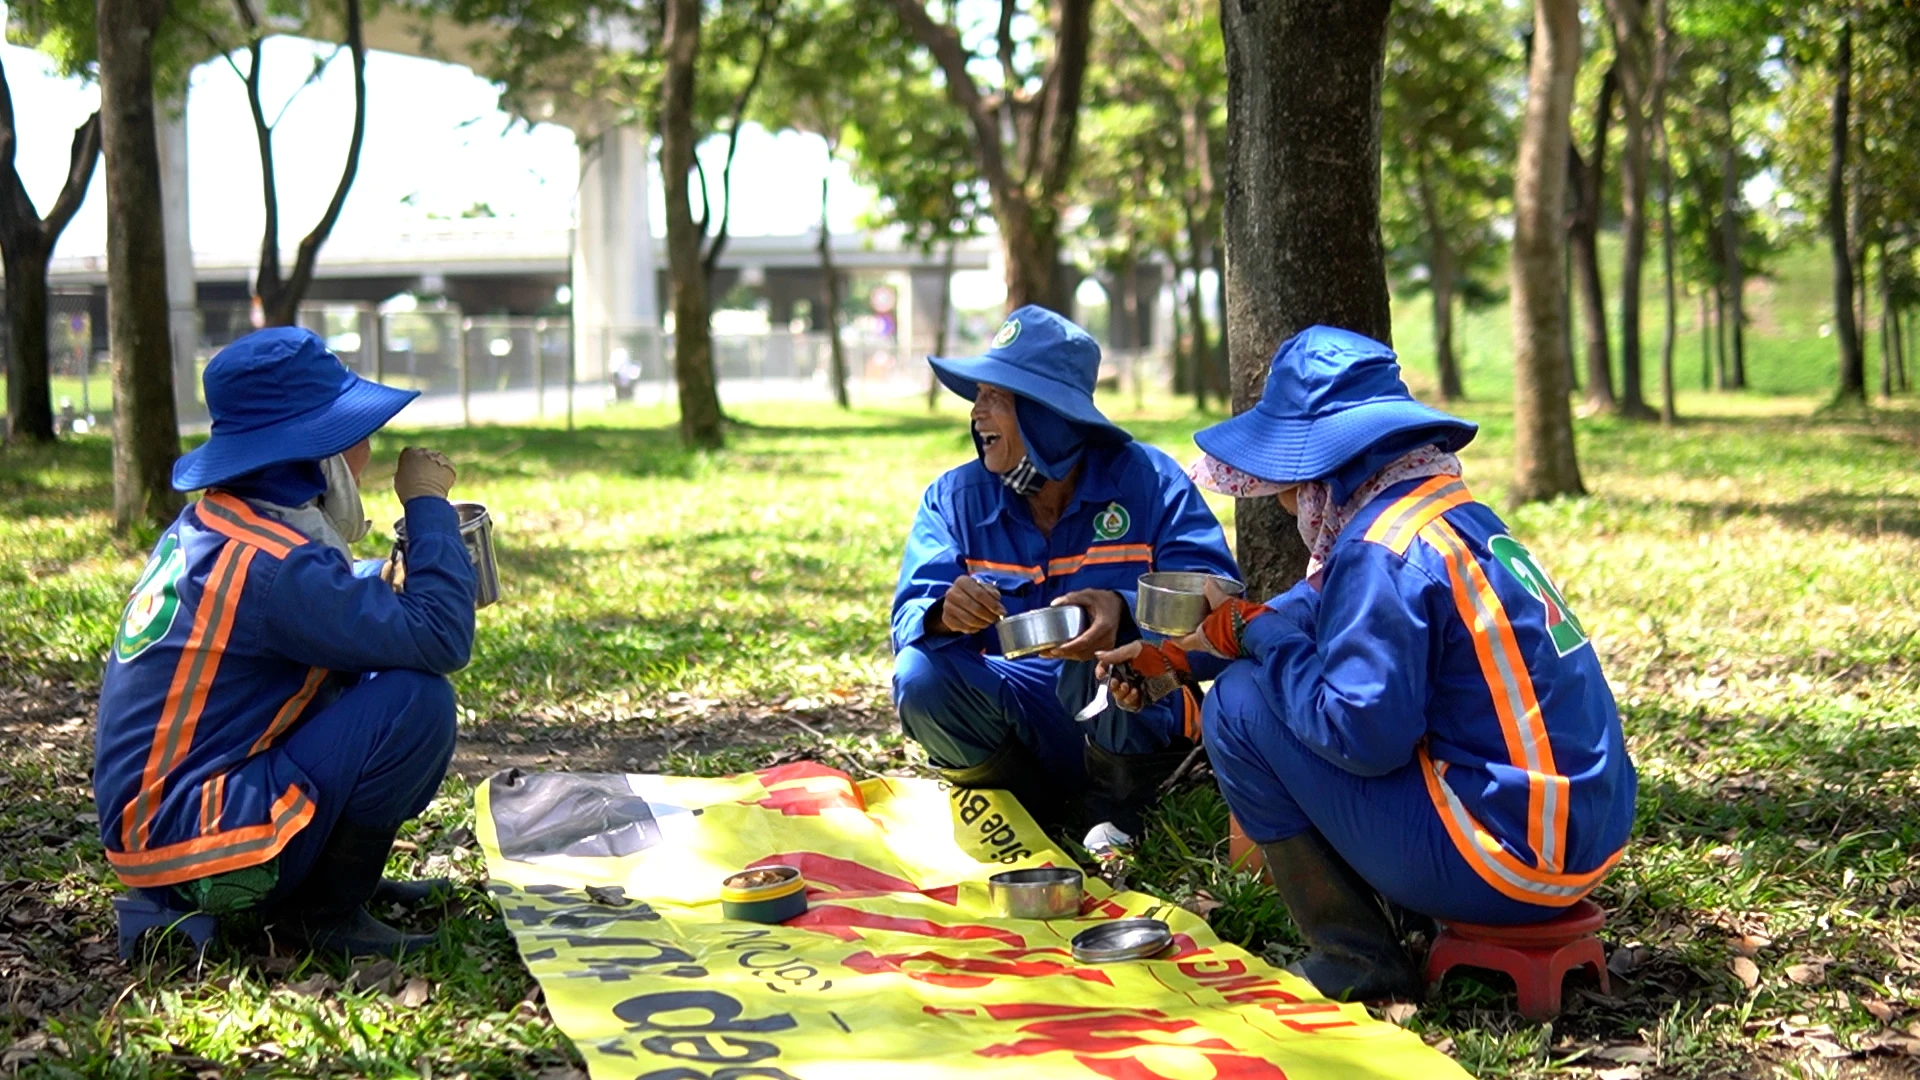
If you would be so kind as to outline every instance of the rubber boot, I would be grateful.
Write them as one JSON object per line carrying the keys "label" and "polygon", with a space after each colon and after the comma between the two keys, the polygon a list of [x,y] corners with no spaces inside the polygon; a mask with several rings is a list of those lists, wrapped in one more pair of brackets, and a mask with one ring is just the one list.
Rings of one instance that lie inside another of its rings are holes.
{"label": "rubber boot", "polygon": [[449,878],[435,878],[412,881],[383,878],[375,887],[367,905],[376,909],[383,909],[389,906],[412,908],[436,902],[443,902],[452,896],[453,884]]}
{"label": "rubber boot", "polygon": [[1016,735],[1008,735],[999,747],[984,761],[970,767],[938,769],[942,778],[955,787],[974,789],[1003,789],[1012,794],[1043,829],[1056,828],[1064,822],[1067,808],[1065,796],[1058,781],[1047,777],[1034,753]]}
{"label": "rubber boot", "polygon": [[1084,814],[1084,827],[1089,828],[1104,822],[1137,839],[1144,828],[1144,812],[1156,800],[1160,787],[1190,756],[1194,745],[1182,737],[1166,750],[1157,753],[1125,755],[1109,751],[1090,741],[1085,746],[1084,759],[1089,785]]}
{"label": "rubber boot", "polygon": [[387,955],[429,948],[437,936],[407,934],[373,917],[364,907],[382,883],[382,875],[398,827],[370,827],[342,821],[335,825],[306,879],[290,899],[275,925],[290,931],[315,952],[344,953],[351,956]]}
{"label": "rubber boot", "polygon": [[1400,939],[1381,898],[1314,829],[1289,839],[1261,845],[1270,875],[1310,951],[1305,958],[1287,969],[1309,980],[1326,997],[1342,1001],[1376,1001],[1390,998],[1417,1001],[1424,995],[1425,983]]}

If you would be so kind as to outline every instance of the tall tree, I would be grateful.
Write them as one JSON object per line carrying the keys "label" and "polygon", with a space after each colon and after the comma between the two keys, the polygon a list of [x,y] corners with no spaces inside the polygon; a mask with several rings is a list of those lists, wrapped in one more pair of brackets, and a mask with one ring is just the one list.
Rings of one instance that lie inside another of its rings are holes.
{"label": "tall tree", "polygon": [[[1380,162],[1380,97],[1389,6],[1387,0],[1362,0],[1334,5],[1305,0],[1245,0],[1223,6],[1229,113],[1225,197],[1227,332],[1236,413],[1258,401],[1272,356],[1285,339],[1313,324],[1340,326],[1391,343],[1391,318],[1379,222]],[[1275,595],[1302,575],[1306,552],[1289,517],[1270,499],[1239,499],[1236,509],[1238,558],[1255,595]]]}
{"label": "tall tree", "polygon": [[1579,0],[1535,0],[1533,42],[1529,66],[1528,94],[1515,179],[1515,216],[1511,276],[1512,314],[1514,319],[1516,500],[1531,501],[1584,493],[1574,445],[1565,331],[1564,240],[1561,212],[1565,202],[1568,124],[1580,47]]}
{"label": "tall tree", "polygon": [[1659,201],[1661,216],[1663,306],[1663,327],[1659,371],[1661,399],[1660,414],[1663,423],[1671,425],[1677,421],[1674,372],[1674,356],[1677,335],[1676,244],[1674,233],[1672,155],[1668,129],[1667,99],[1670,74],[1678,45],[1673,35],[1667,0],[1652,0],[1652,18],[1655,29],[1653,85],[1650,119],[1659,169]]}
{"label": "tall tree", "polygon": [[1850,12],[1842,18],[1832,63],[1834,78],[1831,117],[1831,135],[1827,187],[1826,222],[1833,262],[1834,317],[1840,354],[1836,402],[1865,403],[1865,366],[1864,353],[1854,310],[1855,288],[1849,229],[1847,188],[1854,21]]}
{"label": "tall tree", "polygon": [[675,318],[674,368],[680,406],[682,442],[691,447],[719,448],[724,442],[713,361],[707,274],[702,262],[702,236],[692,216],[690,190],[696,144],[694,129],[694,86],[700,54],[701,0],[667,0],[664,30],[665,71],[661,86],[660,125],[660,157],[667,225],[671,303]]}
{"label": "tall tree", "polygon": [[4,260],[9,333],[7,359],[7,439],[16,442],[51,442],[55,437],[51,402],[47,270],[53,247],[84,199],[99,157],[102,121],[98,110],[74,133],[66,180],[44,219],[40,216],[16,169],[18,143],[13,100],[4,67],[0,65],[0,255]]}
{"label": "tall tree", "polygon": [[101,93],[100,111],[108,206],[108,311],[114,387],[114,503],[116,528],[127,531],[142,521],[164,523],[176,515],[183,502],[171,486],[171,469],[180,449],[172,380],[172,350],[166,282],[159,270],[165,263],[154,90],[153,43],[166,12],[167,0],[97,0],[98,62]]}
{"label": "tall tree", "polygon": [[[1036,15],[1022,21],[1019,0],[1000,0],[998,23],[989,39],[996,51],[988,58],[971,49],[957,26],[936,21],[923,0],[891,0],[912,37],[929,51],[942,73],[950,99],[969,119],[979,177],[987,188],[1005,257],[1009,308],[1031,303],[1067,312],[1070,302],[1058,270],[1062,204],[1073,165],[1081,96],[1091,35],[1092,0],[1050,0],[1047,44],[1020,41],[1016,29],[1024,22],[1041,23]],[[984,84],[975,76],[975,65],[998,64],[998,78]]]}
{"label": "tall tree", "polygon": [[1642,279],[1645,257],[1650,141],[1647,119],[1656,93],[1653,42],[1644,0],[1607,0],[1616,53],[1615,69],[1619,74],[1624,134],[1621,170],[1622,218],[1621,305],[1621,390],[1617,412],[1628,419],[1649,419],[1656,415],[1645,402],[1642,373],[1641,326]]}
{"label": "tall tree", "polygon": [[[344,0],[344,46],[351,58],[355,99],[353,127],[340,178],[322,217],[300,242],[290,273],[282,274],[279,234],[279,204],[273,142],[275,130],[286,109],[272,122],[267,119],[262,93],[264,40],[269,31],[261,25],[250,0],[235,0],[235,13],[248,38],[246,49],[251,63],[243,73],[230,50],[222,50],[234,72],[245,84],[260,162],[265,214],[259,259],[253,291],[266,326],[288,326],[296,324],[299,306],[311,285],[319,252],[336,225],[356,176],[364,138],[366,119],[365,49],[361,0]],[[319,78],[324,68],[317,63],[307,85]]]}
{"label": "tall tree", "polygon": [[1587,404],[1592,411],[1614,411],[1618,402],[1613,390],[1611,357],[1605,295],[1598,254],[1598,235],[1604,189],[1605,157],[1618,79],[1614,68],[1608,67],[1598,88],[1593,119],[1593,150],[1583,157],[1570,137],[1567,144],[1569,188],[1571,201],[1567,227],[1573,269],[1581,301],[1588,363]]}
{"label": "tall tree", "polygon": [[1463,299],[1469,304],[1489,302],[1500,294],[1492,283],[1506,246],[1499,227],[1510,210],[1514,116],[1518,108],[1518,59],[1504,6],[1496,3],[1445,3],[1434,0],[1404,0],[1394,6],[1388,42],[1383,100],[1383,144],[1387,175],[1382,214],[1389,264],[1404,288],[1424,287],[1431,293],[1436,370],[1441,397],[1449,402],[1465,397],[1453,337],[1453,312]]}

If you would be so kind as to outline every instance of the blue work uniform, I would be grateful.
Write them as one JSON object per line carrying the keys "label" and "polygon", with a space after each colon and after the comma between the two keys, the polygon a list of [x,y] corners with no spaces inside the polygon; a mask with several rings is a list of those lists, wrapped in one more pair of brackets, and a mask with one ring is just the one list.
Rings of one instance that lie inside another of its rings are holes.
{"label": "blue work uniform", "polygon": [[1269,604],[1275,613],[1247,621],[1243,645],[1250,658],[1234,662],[1217,681],[1202,710],[1210,758],[1224,794],[1250,840],[1269,844],[1315,828],[1381,893],[1404,907],[1446,920],[1503,925],[1539,921],[1583,898],[1619,859],[1633,823],[1636,783],[1613,698],[1586,633],[1546,574],[1491,509],[1475,501],[1457,476],[1438,476],[1391,486],[1344,527],[1326,563],[1321,590],[1303,582]]}
{"label": "blue work uniform", "polygon": [[455,698],[445,676],[467,664],[474,639],[474,570],[459,536],[457,515],[447,500],[423,496],[407,502],[408,574],[403,592],[356,573],[346,557],[230,493],[214,491],[187,507],[162,535],[128,604],[106,669],[98,713],[94,785],[102,839],[112,868],[127,885],[154,890],[273,862],[279,879],[270,900],[297,889],[337,821],[396,826],[424,809],[445,774],[455,739]]}
{"label": "blue work uniform", "polygon": [[1187,476],[1168,455],[1147,445],[1131,442],[1088,444],[1076,490],[1050,535],[1036,526],[1026,501],[977,460],[946,472],[928,488],[909,534],[893,604],[894,698],[905,731],[921,743],[936,766],[962,769],[987,759],[1010,734],[1016,734],[1054,774],[1073,782],[1084,779],[1083,747],[1088,738],[1115,754],[1136,754],[1162,751],[1182,735],[1198,736],[1198,715],[1186,716],[1185,695],[1174,695],[1136,714],[1112,706],[1078,726],[1074,718],[1094,695],[1094,662],[1002,657],[994,627],[971,635],[930,635],[924,626],[928,611],[961,575],[971,575],[997,588],[1008,616],[1044,607],[1074,590],[1093,589],[1116,591],[1127,605],[1118,644],[1141,636],[1130,618],[1139,576],[1150,571],[1195,571],[1239,577],[1217,519]]}

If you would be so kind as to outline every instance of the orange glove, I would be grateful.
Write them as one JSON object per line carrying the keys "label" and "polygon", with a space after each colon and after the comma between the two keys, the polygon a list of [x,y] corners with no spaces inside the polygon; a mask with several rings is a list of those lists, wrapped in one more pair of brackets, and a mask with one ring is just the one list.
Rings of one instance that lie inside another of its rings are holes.
{"label": "orange glove", "polygon": [[1243,646],[1245,624],[1272,611],[1262,604],[1230,596],[1203,621],[1198,631],[1205,639],[1210,650],[1227,660],[1246,656]]}
{"label": "orange glove", "polygon": [[1156,702],[1192,680],[1191,668],[1185,651],[1172,641],[1168,640],[1153,644],[1144,644],[1139,653],[1124,666],[1114,670],[1113,677],[1134,685],[1147,703]]}

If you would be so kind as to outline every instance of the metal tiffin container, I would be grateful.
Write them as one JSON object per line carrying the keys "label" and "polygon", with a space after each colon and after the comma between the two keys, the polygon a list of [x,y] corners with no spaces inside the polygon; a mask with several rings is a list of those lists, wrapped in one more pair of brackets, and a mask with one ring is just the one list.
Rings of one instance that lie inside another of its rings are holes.
{"label": "metal tiffin container", "polygon": [[1065,604],[1036,609],[1002,619],[995,626],[1004,658],[1011,659],[1025,657],[1072,640],[1083,632],[1085,625],[1085,611],[1076,605]]}
{"label": "metal tiffin container", "polygon": [[1007,871],[995,874],[988,879],[990,897],[997,914],[1006,918],[1047,920],[1073,917],[1079,913],[1083,896],[1083,873],[1077,869],[1048,867]]}
{"label": "metal tiffin container", "polygon": [[1134,617],[1138,627],[1168,636],[1181,636],[1195,631],[1211,611],[1204,590],[1209,580],[1230,596],[1239,596],[1245,593],[1245,584],[1230,578],[1198,572],[1151,572],[1138,578]]}
{"label": "metal tiffin container", "polygon": [[[493,521],[485,505],[471,502],[458,502],[452,504],[458,516],[460,535],[476,573],[475,608],[483,608],[498,601],[500,584],[493,542]],[[394,522],[395,543],[390,559],[404,569],[407,539],[404,518]]]}

